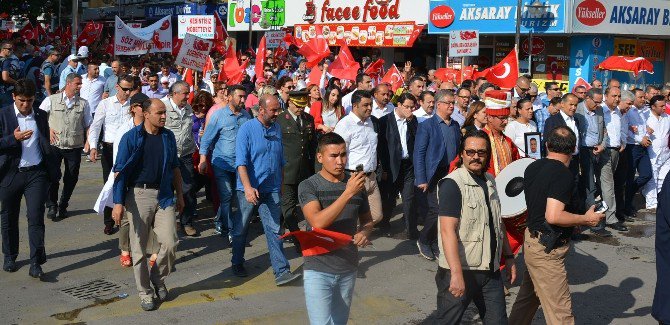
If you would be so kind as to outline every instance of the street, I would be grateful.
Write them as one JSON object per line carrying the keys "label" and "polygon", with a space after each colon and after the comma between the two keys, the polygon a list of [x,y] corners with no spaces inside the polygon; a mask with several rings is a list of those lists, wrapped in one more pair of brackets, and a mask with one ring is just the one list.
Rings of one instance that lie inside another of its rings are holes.
{"label": "street", "polygon": [[[214,233],[209,203],[199,198],[199,219],[195,226],[201,233],[200,237],[181,238],[178,248],[176,270],[167,278],[168,298],[155,312],[141,311],[131,268],[120,267],[116,235],[104,236],[102,218],[91,209],[103,184],[100,164],[82,162],[81,175],[69,208],[70,217],[57,223],[45,219],[48,262],[43,266],[46,282],[40,282],[28,276],[28,242],[24,207],[21,213],[19,270],[14,273],[3,272],[0,281],[4,293],[0,301],[0,311],[6,324],[45,324],[49,323],[106,324],[134,323],[207,324],[306,324],[307,319],[302,282],[284,287],[275,286],[260,223],[253,223],[250,229],[251,246],[246,253],[249,278],[234,278],[230,269],[230,251]],[[626,236],[615,232],[613,237],[600,242],[587,240],[574,244],[567,261],[567,269],[571,286],[574,313],[578,324],[658,324],[650,315],[656,276],[654,246],[654,215],[640,215],[645,220],[634,222]],[[360,270],[366,277],[357,279],[350,318],[350,324],[422,324],[435,308],[436,289],[434,279],[437,265],[418,256],[415,242],[390,238],[372,238],[375,245],[361,250]],[[284,248],[293,269],[299,268],[303,260],[288,243]],[[507,301],[508,312],[513,304],[520,280],[511,289]],[[467,312],[465,323],[478,324],[476,312]],[[391,221],[395,232],[402,230],[402,220],[397,216]],[[544,324],[542,313],[538,311],[535,323]],[[518,266],[524,265],[520,257]]]}

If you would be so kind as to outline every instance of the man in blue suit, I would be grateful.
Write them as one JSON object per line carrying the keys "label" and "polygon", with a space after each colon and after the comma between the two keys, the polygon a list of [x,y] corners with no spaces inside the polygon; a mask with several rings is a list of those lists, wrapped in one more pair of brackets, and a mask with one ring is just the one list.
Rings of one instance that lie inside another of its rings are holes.
{"label": "man in blue suit", "polygon": [[453,92],[449,90],[439,90],[435,95],[435,115],[418,126],[416,137],[413,158],[415,177],[415,183],[420,190],[427,194],[428,212],[424,219],[423,227],[417,242],[420,254],[428,260],[434,260],[439,253],[437,242],[437,223],[438,211],[437,184],[448,172],[449,164],[456,156],[461,137],[460,125],[451,118],[454,108],[455,97]]}
{"label": "man in blue suit", "polygon": [[19,217],[22,195],[26,201],[30,254],[30,263],[29,276],[41,279],[43,274],[41,267],[46,261],[46,255],[44,241],[45,232],[44,219],[46,197],[49,184],[57,178],[60,171],[53,163],[54,159],[50,148],[48,117],[45,111],[33,108],[37,86],[31,81],[26,79],[20,79],[15,84],[12,96],[15,103],[11,106],[0,108],[0,212],[3,254],[4,258],[3,271],[12,272],[18,270],[15,261],[19,252]]}

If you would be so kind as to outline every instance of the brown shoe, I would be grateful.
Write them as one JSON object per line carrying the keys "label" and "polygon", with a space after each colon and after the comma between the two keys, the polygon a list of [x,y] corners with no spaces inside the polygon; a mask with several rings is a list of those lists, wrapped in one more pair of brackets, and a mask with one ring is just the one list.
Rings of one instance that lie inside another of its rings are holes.
{"label": "brown shoe", "polygon": [[189,225],[184,225],[183,227],[184,231],[187,236],[195,236],[197,233],[196,229],[193,226]]}

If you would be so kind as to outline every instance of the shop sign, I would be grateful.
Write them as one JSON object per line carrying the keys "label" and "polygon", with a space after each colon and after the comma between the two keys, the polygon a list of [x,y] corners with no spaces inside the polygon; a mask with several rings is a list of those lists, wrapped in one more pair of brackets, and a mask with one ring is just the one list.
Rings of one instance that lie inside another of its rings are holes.
{"label": "shop sign", "polygon": [[455,30],[450,32],[449,45],[449,56],[452,57],[479,56],[479,30]]}
{"label": "shop sign", "polygon": [[283,40],[287,32],[283,31],[267,31],[266,33],[265,31],[266,43],[266,48],[271,49],[277,48],[278,47],[285,42]]}
{"label": "shop sign", "polygon": [[[256,31],[262,31],[288,26],[286,22],[286,16],[287,0],[228,0],[228,8],[227,31],[248,31],[250,22],[252,25],[252,29]],[[296,12],[301,10],[290,10]],[[300,7],[296,3],[296,8]]]}
{"label": "shop sign", "polygon": [[[126,19],[135,19],[140,18],[145,16],[145,10],[143,5],[127,5],[123,6],[102,7],[98,8],[84,8],[82,14],[81,20],[83,21],[94,20],[92,21],[105,20],[114,20],[117,15]],[[155,17],[156,20],[163,17]]]}
{"label": "shop sign", "polygon": [[569,90],[569,83],[568,81],[564,81],[560,79],[535,79],[535,78],[531,81],[537,85],[538,89],[545,89],[546,87],[545,88],[546,83],[550,82],[554,82],[558,84],[559,90],[563,93],[567,93]]}
{"label": "shop sign", "polygon": [[545,43],[543,39],[538,37],[533,37],[532,40],[532,51],[529,51],[529,49],[530,43],[528,38],[527,38],[523,41],[522,46],[521,46],[524,53],[528,54],[537,55],[541,54],[545,49]]}
{"label": "shop sign", "polygon": [[216,21],[213,15],[180,15],[178,18],[178,39],[184,39],[185,35],[188,33],[204,39],[213,39],[215,32],[215,25]]}
{"label": "shop sign", "polygon": [[[449,7],[454,13],[454,22],[446,26],[441,19],[436,24],[430,18],[428,34],[448,34],[451,30],[476,29],[485,34],[503,34],[516,33],[516,22],[517,0],[430,0],[429,4],[431,13],[439,7]],[[528,7],[536,0],[522,0],[523,5],[521,16],[521,33],[561,33],[565,33],[566,0],[543,0],[543,5],[547,7],[536,11]]]}
{"label": "shop sign", "polygon": [[285,0],[287,8],[292,8],[286,14],[286,25],[290,26],[302,24],[314,24],[371,23],[405,22],[409,21],[420,25],[428,23],[429,4],[427,0],[303,0]]}
{"label": "shop sign", "polygon": [[[364,23],[342,24],[320,24],[324,37],[331,46],[339,46],[346,43],[349,46],[372,47],[412,47],[415,41],[421,33],[424,27],[423,25],[417,25],[412,22],[397,22],[395,23]],[[313,38],[317,37],[315,25],[302,24],[294,26],[295,37],[299,38],[306,42]]]}
{"label": "shop sign", "polygon": [[613,55],[622,56],[637,56],[637,41],[634,39],[629,39],[615,38],[614,43],[614,51]]}
{"label": "shop sign", "polygon": [[622,34],[645,35],[666,35],[670,34],[670,2],[662,0],[650,0],[642,2],[632,2],[625,0],[610,0],[601,2],[596,0],[583,0],[576,4],[573,13],[573,32],[578,33],[601,34]]}
{"label": "shop sign", "polygon": [[598,35],[596,36],[573,36],[570,40],[570,60],[569,75],[570,85],[574,85],[578,77],[580,77],[589,82],[595,79],[603,80],[610,77],[609,71],[600,71],[596,69],[597,65],[605,59],[614,54],[614,38],[604,35],[602,36]]}
{"label": "shop sign", "polygon": [[180,66],[202,72],[212,47],[212,41],[207,40],[188,33],[185,37],[175,61]]}
{"label": "shop sign", "polygon": [[194,15],[199,13],[198,5],[194,4],[179,4],[177,5],[149,6],[145,6],[145,15],[147,19],[152,19],[161,18],[165,16],[190,15]]}
{"label": "shop sign", "polygon": [[615,38],[614,43],[614,50],[613,55],[630,56],[637,57],[639,56],[644,57],[652,61],[665,61],[665,46],[664,41],[644,40],[640,40],[619,38]]}
{"label": "shop sign", "polygon": [[437,6],[430,11],[430,23],[436,27],[440,28],[444,28],[449,26],[453,23],[455,18],[455,14],[452,8],[444,5],[439,5],[441,6]]}

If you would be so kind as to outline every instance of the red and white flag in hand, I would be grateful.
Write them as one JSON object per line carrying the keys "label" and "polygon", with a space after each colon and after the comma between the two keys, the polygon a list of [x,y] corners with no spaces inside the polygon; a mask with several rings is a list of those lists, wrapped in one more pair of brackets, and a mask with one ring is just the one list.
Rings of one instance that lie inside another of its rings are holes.
{"label": "red and white flag in hand", "polygon": [[379,59],[369,65],[364,72],[371,77],[371,78],[374,82],[375,85],[378,85],[381,81],[382,78],[384,74],[384,65],[385,61],[383,59]]}
{"label": "red and white flag in hand", "polygon": [[581,77],[578,77],[575,82],[573,86],[572,91],[574,93],[576,87],[580,86],[584,86],[585,87],[587,91],[593,87],[586,81],[586,80]]}
{"label": "red and white flag in hand", "polygon": [[394,64],[386,73],[382,79],[382,83],[386,83],[390,85],[393,92],[394,92],[404,84],[404,79],[402,75],[396,65]]}
{"label": "red and white flag in hand", "polygon": [[474,67],[472,66],[466,66],[461,69],[461,80],[469,80],[467,79],[473,80],[477,78],[474,78],[474,72],[476,71]]}
{"label": "red and white flag in hand", "polygon": [[214,66],[210,56],[209,55],[206,59],[205,65],[202,72],[203,79],[207,74],[207,72],[212,71],[214,70]]}
{"label": "red and white flag in hand", "polygon": [[264,65],[266,62],[267,51],[266,42],[266,38],[267,37],[263,36],[260,41],[256,53],[255,67],[254,71],[255,71],[256,78],[260,78],[264,77]]}
{"label": "red and white flag in hand", "polygon": [[234,50],[228,50],[226,56],[224,60],[224,71],[227,78],[227,84],[230,85],[239,84],[243,80],[244,72],[248,65],[248,60],[242,65],[239,64],[238,57]]}
{"label": "red and white flag in hand", "polygon": [[460,84],[461,80],[461,71],[457,69],[449,68],[440,68],[435,71],[434,76],[439,79],[443,82],[452,82],[456,84]]}
{"label": "red and white flag in hand", "polygon": [[343,80],[355,80],[359,70],[360,64],[354,60],[353,56],[350,51],[346,44],[342,44],[340,51],[336,59],[332,63],[329,67],[328,72],[333,76]]}
{"label": "red and white flag in hand", "polygon": [[193,69],[185,68],[182,76],[182,80],[186,82],[186,83],[190,85],[190,92],[188,100],[189,103],[191,103],[193,99],[194,95],[195,83],[194,77],[194,73]]}
{"label": "red and white flag in hand", "polygon": [[316,66],[319,62],[327,57],[331,54],[327,41],[323,35],[321,26],[317,25],[316,28],[316,32],[317,36],[311,39],[305,43],[299,48],[298,53],[304,56],[307,61],[307,67],[311,69]]}
{"label": "red and white flag in hand", "polygon": [[513,50],[501,61],[497,64],[485,70],[487,72],[484,76],[487,80],[487,81],[504,89],[511,89],[514,87],[519,76],[518,61],[517,53],[515,49],[511,49]]}
{"label": "red and white flag in hand", "polygon": [[88,46],[94,43],[98,39],[100,38],[103,28],[103,24],[90,21],[92,22],[87,23],[82,31],[79,35],[77,39],[77,46]]}
{"label": "red and white flag in hand", "polygon": [[294,236],[299,241],[303,256],[309,256],[320,255],[328,253],[349,245],[353,243],[353,237],[343,233],[317,228],[313,228],[312,231],[296,231],[287,233],[280,237],[280,239],[287,237]]}
{"label": "red and white flag in hand", "polygon": [[215,51],[221,54],[225,55],[226,46],[225,43],[226,40],[229,36],[218,14],[215,14],[215,33],[213,41],[213,47]]}

